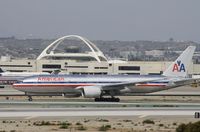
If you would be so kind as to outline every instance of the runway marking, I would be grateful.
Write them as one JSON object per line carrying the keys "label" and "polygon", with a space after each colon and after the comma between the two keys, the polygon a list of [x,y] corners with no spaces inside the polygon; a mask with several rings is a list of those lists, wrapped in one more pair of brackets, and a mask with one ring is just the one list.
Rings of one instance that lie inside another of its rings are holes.
{"label": "runway marking", "polygon": [[149,116],[147,115],[143,115],[139,116],[139,118],[143,118]]}
{"label": "runway marking", "polygon": [[40,116],[29,116],[23,119],[27,119],[25,120],[36,118]]}

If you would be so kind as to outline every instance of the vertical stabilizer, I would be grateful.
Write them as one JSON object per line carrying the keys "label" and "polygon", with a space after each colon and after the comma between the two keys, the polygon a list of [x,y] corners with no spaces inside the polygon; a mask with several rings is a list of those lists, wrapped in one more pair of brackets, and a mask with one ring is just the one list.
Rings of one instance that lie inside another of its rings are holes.
{"label": "vertical stabilizer", "polygon": [[196,47],[194,46],[190,46],[186,49],[185,49],[179,57],[165,70],[163,74],[164,76],[177,77],[186,77],[187,75],[189,66],[192,61],[192,58]]}

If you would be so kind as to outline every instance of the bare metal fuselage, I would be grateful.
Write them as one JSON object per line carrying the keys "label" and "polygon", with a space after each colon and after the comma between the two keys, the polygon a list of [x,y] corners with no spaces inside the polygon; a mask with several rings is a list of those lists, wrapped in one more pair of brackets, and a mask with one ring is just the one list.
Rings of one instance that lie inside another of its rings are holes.
{"label": "bare metal fuselage", "polygon": [[[105,85],[133,82],[144,81],[148,81],[150,82],[143,83],[139,83],[135,85],[130,85],[119,91],[119,94],[128,93],[149,93],[164,90],[175,87],[176,86],[174,86],[170,84],[170,80],[164,76],[142,76],[122,75],[38,75],[40,76],[35,76],[29,77],[20,82],[14,84],[14,88],[18,90],[22,91],[26,93],[45,94],[76,94],[81,92],[77,89],[81,87],[92,86],[107,86]],[[152,81],[152,80],[156,80],[157,81]]]}

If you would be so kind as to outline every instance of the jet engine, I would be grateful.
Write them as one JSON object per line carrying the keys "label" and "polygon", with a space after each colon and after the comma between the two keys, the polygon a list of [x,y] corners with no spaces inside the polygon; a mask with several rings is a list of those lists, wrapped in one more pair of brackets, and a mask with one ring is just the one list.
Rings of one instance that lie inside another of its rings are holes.
{"label": "jet engine", "polygon": [[95,86],[84,86],[86,87],[82,87],[83,91],[83,96],[87,98],[99,98],[102,92],[101,89],[101,87]]}

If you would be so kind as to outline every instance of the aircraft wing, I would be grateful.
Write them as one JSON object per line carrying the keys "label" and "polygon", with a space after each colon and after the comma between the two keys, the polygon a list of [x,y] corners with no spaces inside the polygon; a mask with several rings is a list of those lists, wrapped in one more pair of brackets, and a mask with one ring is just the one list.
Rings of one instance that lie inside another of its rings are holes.
{"label": "aircraft wing", "polygon": [[[101,89],[105,91],[116,90],[121,90],[125,88],[126,87],[133,86],[139,83],[144,83],[154,81],[163,80],[163,78],[161,79],[147,80],[132,82],[119,83],[115,84],[101,86]],[[187,85],[189,85],[193,83],[197,83],[200,82],[200,78],[184,78],[180,79],[172,80],[170,81],[173,86],[177,87]]]}
{"label": "aircraft wing", "polygon": [[131,82],[119,83],[115,84],[105,85],[101,86],[102,90],[106,91],[115,90],[120,90],[124,89],[124,88],[129,86],[133,86],[139,83],[144,83],[153,81],[162,80],[160,79],[155,79],[153,80],[149,80],[137,81]]}

